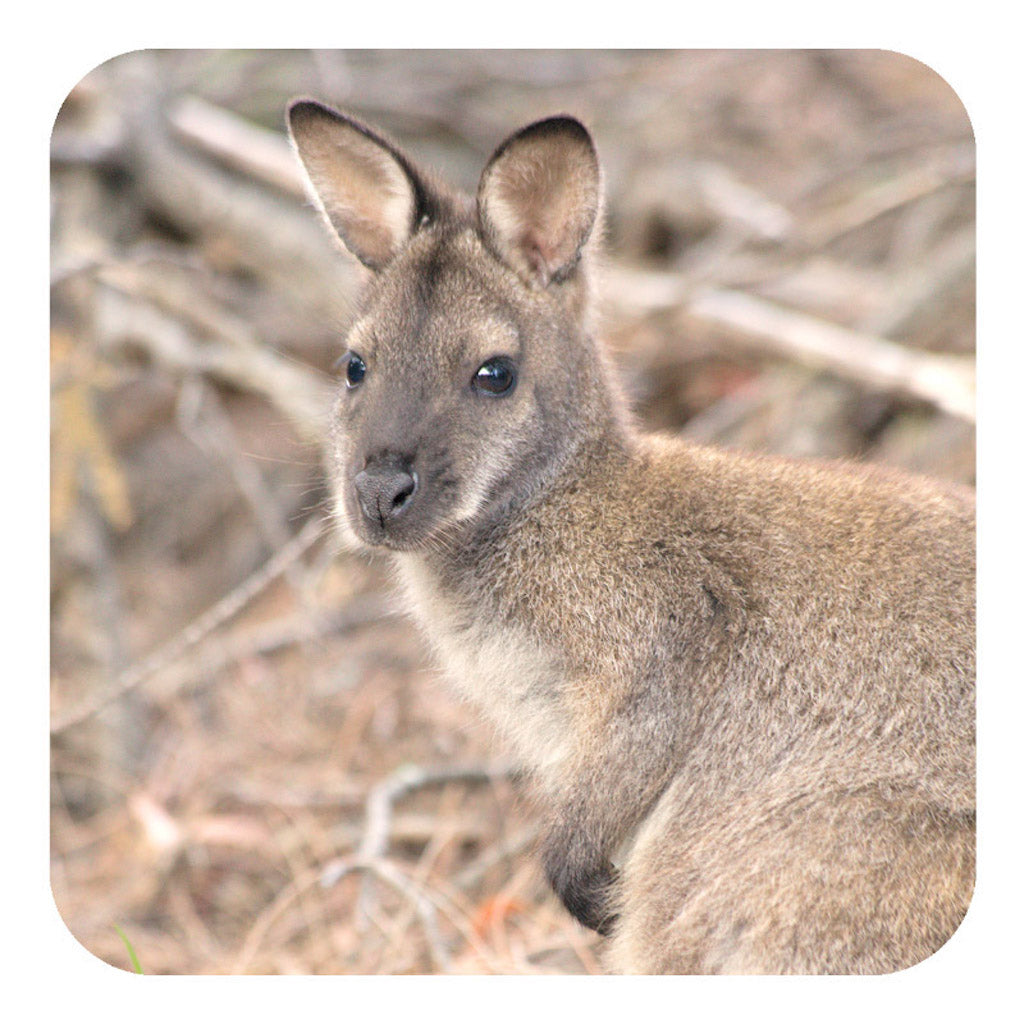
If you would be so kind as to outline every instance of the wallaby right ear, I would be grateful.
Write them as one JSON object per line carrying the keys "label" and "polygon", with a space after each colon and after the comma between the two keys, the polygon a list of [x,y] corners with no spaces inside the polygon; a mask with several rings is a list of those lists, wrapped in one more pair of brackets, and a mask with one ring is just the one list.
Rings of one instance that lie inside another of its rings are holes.
{"label": "wallaby right ear", "polygon": [[371,129],[353,119],[315,101],[302,99],[291,102],[287,114],[288,131],[307,175],[312,199],[348,248],[362,263],[374,270],[381,270],[410,238],[430,208],[428,190],[405,156]]}

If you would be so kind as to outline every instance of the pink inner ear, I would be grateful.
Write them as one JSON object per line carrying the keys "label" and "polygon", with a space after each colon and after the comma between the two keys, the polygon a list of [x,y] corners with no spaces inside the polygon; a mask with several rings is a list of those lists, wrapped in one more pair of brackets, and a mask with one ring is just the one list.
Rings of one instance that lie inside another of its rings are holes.
{"label": "pink inner ear", "polygon": [[531,272],[539,279],[541,284],[546,286],[549,282],[551,275],[551,268],[556,265],[556,246],[545,243],[544,237],[535,229],[529,229],[522,233],[519,240],[519,247]]}
{"label": "pink inner ear", "polygon": [[570,274],[597,216],[600,204],[600,172],[589,138],[577,135],[583,128],[541,122],[503,145],[483,173],[478,193],[478,206],[485,238],[495,254],[520,274],[543,287]]}

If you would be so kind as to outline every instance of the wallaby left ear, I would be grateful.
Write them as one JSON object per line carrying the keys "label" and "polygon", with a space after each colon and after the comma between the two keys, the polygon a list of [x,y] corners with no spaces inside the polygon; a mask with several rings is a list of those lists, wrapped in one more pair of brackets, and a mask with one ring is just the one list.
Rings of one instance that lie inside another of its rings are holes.
{"label": "wallaby left ear", "polygon": [[589,133],[578,120],[567,116],[556,116],[528,125],[505,141],[494,153],[482,174],[477,195],[478,214],[484,241],[498,257],[527,280],[545,286],[554,281],[564,280],[573,270],[597,220],[601,202],[601,173],[597,154]]}

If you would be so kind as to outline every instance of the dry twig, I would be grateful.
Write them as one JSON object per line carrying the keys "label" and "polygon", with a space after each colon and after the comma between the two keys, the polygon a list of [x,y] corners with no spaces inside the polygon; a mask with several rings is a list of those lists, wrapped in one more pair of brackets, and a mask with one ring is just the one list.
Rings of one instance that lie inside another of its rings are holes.
{"label": "dry twig", "polygon": [[[509,777],[513,770],[509,764],[490,767],[468,766],[425,769],[409,764],[401,768],[373,788],[366,802],[366,827],[354,862],[360,865],[378,865],[386,855],[389,843],[395,803],[412,792],[431,786],[445,785],[453,782],[492,783],[498,779]],[[322,884],[326,889],[332,886],[351,869],[349,860],[331,862],[323,868],[321,879]],[[361,890],[357,910],[361,923],[369,919],[372,899],[370,887],[364,884]]]}
{"label": "dry twig", "polygon": [[[125,87],[119,95],[125,159],[148,205],[187,233],[220,246],[238,265],[248,268],[283,295],[294,298],[297,310],[317,310],[332,319],[348,312],[357,284],[356,266],[330,240],[315,217],[290,195],[260,187],[252,178],[235,175],[171,132],[147,53],[139,53],[122,60],[119,71]],[[196,136],[195,114],[189,118],[186,106],[184,120]],[[252,163],[252,142],[243,148]],[[228,139],[223,147],[238,152]],[[208,128],[203,137],[209,142]]]}
{"label": "dry twig", "polygon": [[221,160],[247,178],[273,186],[299,199],[307,198],[296,159],[283,135],[252,124],[232,113],[194,96],[184,96],[175,102],[168,115],[169,122],[180,138],[204,152]]}
{"label": "dry twig", "polygon": [[192,286],[176,281],[159,267],[125,264],[103,269],[96,298],[96,310],[105,345],[132,345],[143,348],[151,358],[177,374],[203,374],[266,398],[287,417],[302,438],[319,445],[325,437],[332,390],[324,375],[279,355],[263,344],[247,325],[203,299]]}
{"label": "dry twig", "polygon": [[[391,822],[395,803],[411,793],[424,788],[457,782],[474,783],[490,783],[510,777],[514,770],[511,765],[481,766],[457,766],[427,769],[412,764],[399,769],[372,790],[366,803],[366,826],[359,852],[360,860],[371,860],[385,855],[388,847]],[[331,885],[329,869],[325,869],[324,885]]]}
{"label": "dry twig", "polygon": [[51,735],[56,735],[91,718],[108,705],[134,690],[151,677],[175,661],[235,615],[309,549],[323,534],[325,527],[323,520],[313,519],[306,523],[300,532],[254,573],[157,650],[119,673],[113,687],[86,700],[51,723]]}
{"label": "dry twig", "polygon": [[750,295],[732,291],[709,289],[696,296],[686,309],[690,316],[725,330],[742,341],[835,373],[866,386],[905,392],[916,398],[926,400],[947,412],[973,422],[975,415],[975,375],[971,361],[951,356],[914,351],[880,338],[847,329],[806,314],[790,310]]}
{"label": "dry twig", "polygon": [[850,198],[823,212],[805,230],[809,247],[816,249],[822,248],[835,239],[867,224],[884,214],[931,194],[944,187],[973,179],[975,168],[973,142],[956,144],[936,151],[926,153],[912,166],[900,172],[884,175],[876,182],[856,190]]}

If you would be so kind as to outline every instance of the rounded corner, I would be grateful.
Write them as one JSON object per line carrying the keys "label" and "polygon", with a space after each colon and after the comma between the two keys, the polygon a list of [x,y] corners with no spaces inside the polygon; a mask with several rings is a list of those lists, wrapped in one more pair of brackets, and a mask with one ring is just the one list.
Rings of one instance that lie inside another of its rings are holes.
{"label": "rounded corner", "polygon": [[960,92],[952,83],[949,78],[924,59],[911,53],[889,48],[880,48],[878,52],[888,54],[912,62],[925,70],[938,80],[949,93],[962,111],[969,131],[972,143],[977,144],[974,122],[969,109]]}
{"label": "rounded corner", "polygon": [[[933,962],[937,957],[946,958],[952,954],[947,952],[956,937],[962,934],[963,926],[968,919],[974,902],[977,881],[975,877],[968,903],[963,915],[951,931],[936,948],[919,960],[889,973],[893,976],[906,974],[921,968],[925,970],[933,969],[924,966]],[[958,945],[963,943],[964,939],[961,939]]]}
{"label": "rounded corner", "polygon": [[[49,895],[49,906],[46,912],[51,912],[55,919],[53,927],[64,933],[71,942],[64,954],[66,958],[77,957],[82,965],[82,969],[91,971],[96,969],[93,965],[98,964],[105,974],[128,975],[143,974],[141,970],[133,970],[129,963],[129,954],[126,948],[125,953],[126,966],[121,966],[106,960],[91,949],[76,935],[61,911],[51,882],[46,888]],[[84,959],[79,952],[69,952],[73,949],[85,953]],[[111,930],[117,932],[115,925],[111,924]]]}
{"label": "rounded corner", "polygon": [[127,50],[101,59],[97,62],[90,65],[84,72],[80,73],[62,93],[52,113],[48,138],[52,148],[53,135],[62,111],[75,90],[79,88],[84,81],[101,69],[114,62],[138,53],[147,52],[147,48],[140,47],[134,50]]}

